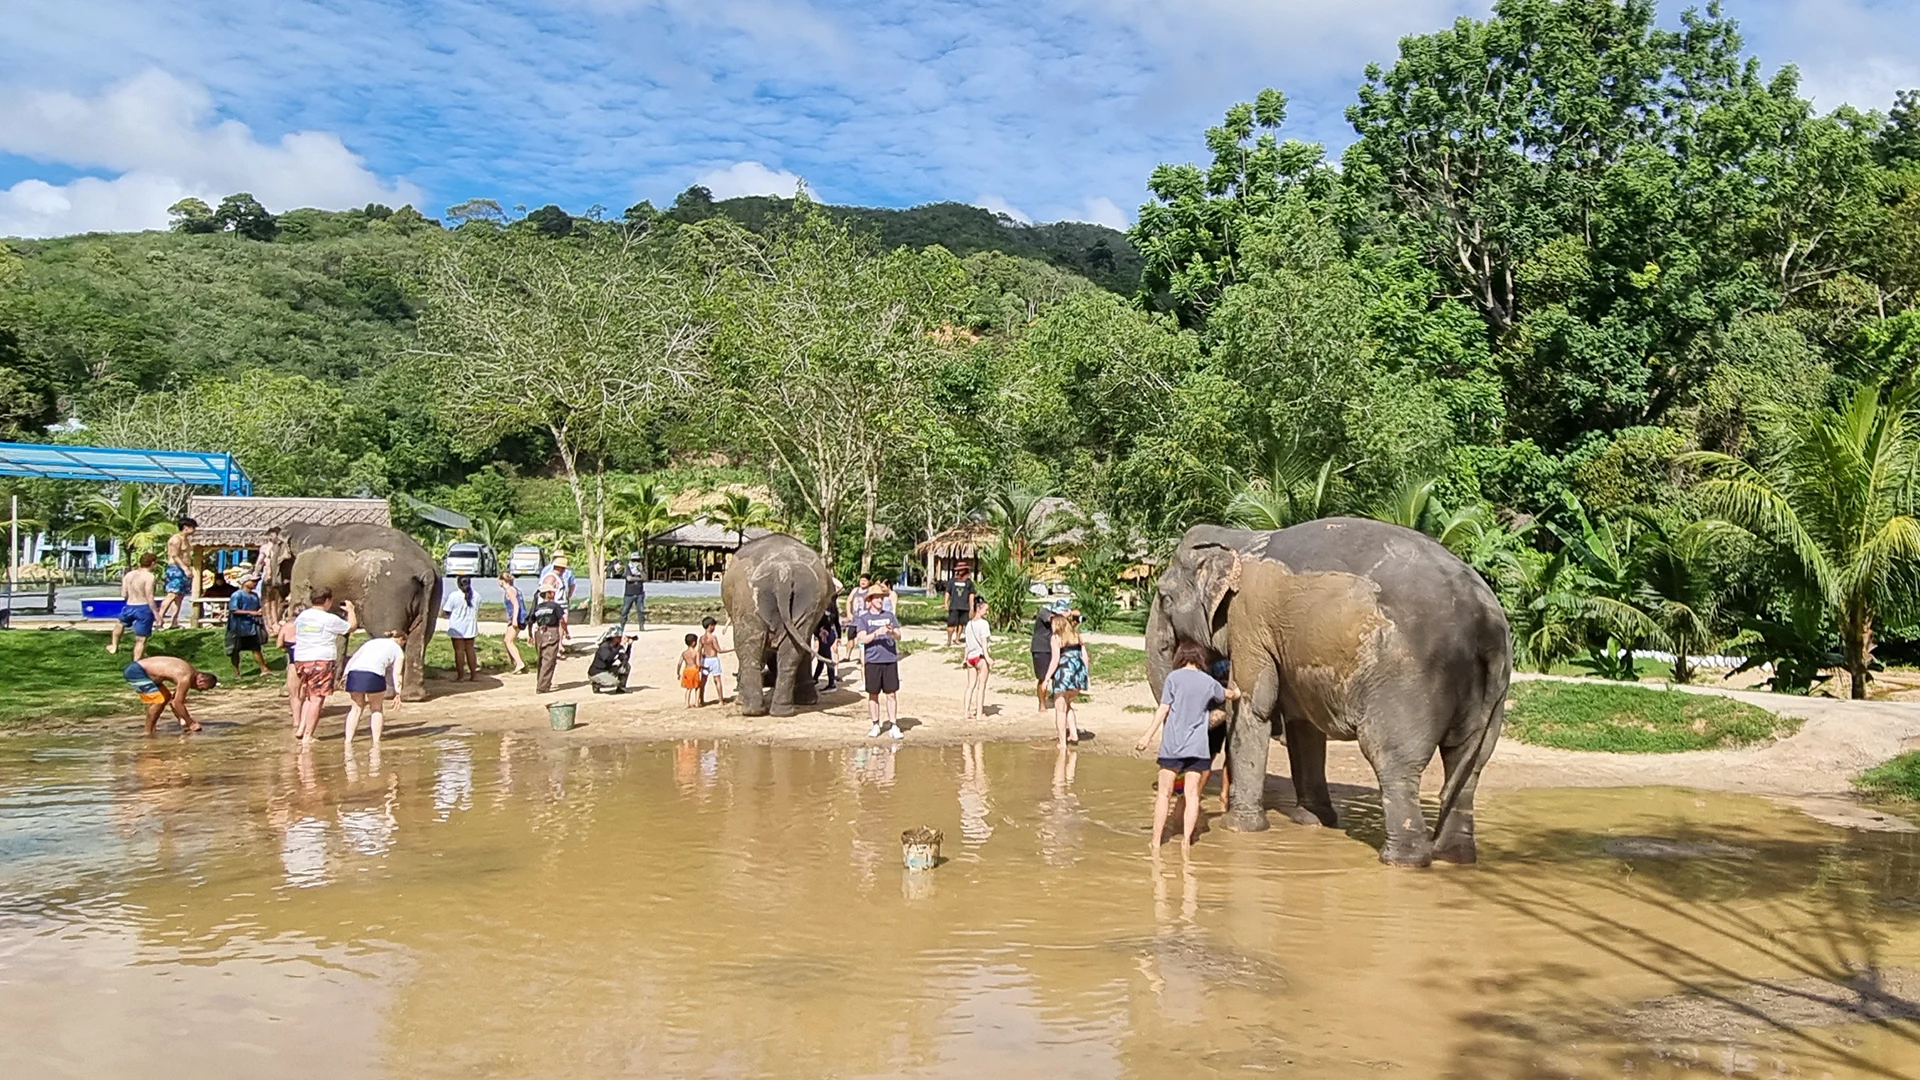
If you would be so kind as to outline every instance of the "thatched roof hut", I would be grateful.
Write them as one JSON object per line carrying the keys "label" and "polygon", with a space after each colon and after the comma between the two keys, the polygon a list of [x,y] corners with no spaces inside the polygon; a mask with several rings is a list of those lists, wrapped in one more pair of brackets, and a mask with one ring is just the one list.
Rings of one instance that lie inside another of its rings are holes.
{"label": "thatched roof hut", "polygon": [[305,523],[320,525],[359,524],[392,525],[387,500],[332,498],[267,498],[194,495],[189,502],[188,514],[198,522],[194,546],[204,549],[256,549],[269,527]]}

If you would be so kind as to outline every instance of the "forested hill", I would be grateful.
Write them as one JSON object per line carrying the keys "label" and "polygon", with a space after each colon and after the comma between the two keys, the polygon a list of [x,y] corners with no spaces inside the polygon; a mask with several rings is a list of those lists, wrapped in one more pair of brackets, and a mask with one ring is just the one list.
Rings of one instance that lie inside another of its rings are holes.
{"label": "forested hill", "polygon": [[[1078,274],[1114,292],[1131,295],[1139,286],[1142,260],[1123,232],[1085,222],[1022,223],[971,204],[940,202],[903,209],[826,206],[827,212],[856,230],[873,234],[884,248],[942,246],[960,256],[991,250],[1043,262]],[[679,220],[693,220],[721,214],[758,231],[791,211],[792,200],[755,196],[713,201],[699,187],[682,194],[668,213]]]}

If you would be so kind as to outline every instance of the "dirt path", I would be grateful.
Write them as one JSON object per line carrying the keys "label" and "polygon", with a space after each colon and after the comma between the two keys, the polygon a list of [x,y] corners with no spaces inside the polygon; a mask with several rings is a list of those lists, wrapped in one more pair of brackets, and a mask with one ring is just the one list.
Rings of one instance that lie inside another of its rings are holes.
{"label": "dirt path", "polygon": [[[1746,749],[1643,755],[1563,751],[1502,740],[1482,783],[1486,789],[1668,785],[1764,795],[1792,800],[1820,816],[1843,816],[1852,806],[1849,781],[1859,771],[1902,752],[1903,744],[1920,736],[1920,703],[1845,701],[1734,690],[1676,687],[1675,692],[1721,694],[1806,720],[1798,734],[1778,742]],[[477,684],[429,683],[432,700],[402,707],[391,722],[402,727],[456,727],[467,730],[548,730],[547,702],[578,702],[578,729],[551,737],[576,741],[723,738],[806,747],[830,747],[865,743],[868,724],[864,698],[846,688],[823,696],[821,708],[788,718],[747,718],[731,706],[686,710],[673,668],[688,626],[649,627],[636,643],[631,693],[617,696],[591,695],[585,685],[588,654],[581,650],[563,660],[554,695],[536,696],[532,676],[484,676]],[[955,648],[942,646],[937,628],[910,628],[907,635],[925,644],[901,662],[900,712],[909,742],[1050,741],[1054,736],[1053,714],[1037,711],[1027,657],[1018,639],[1000,654],[985,715],[968,722],[960,714],[966,678]],[[1091,734],[1084,751],[1127,755],[1150,720],[1153,698],[1144,682],[1118,686],[1097,684],[1080,711],[1080,726]],[[284,700],[271,690],[241,690],[218,698],[222,719],[257,721],[285,716]],[[1375,778],[1353,743],[1334,743],[1329,752],[1330,779],[1372,788]],[[323,732],[336,735],[346,702],[338,695],[331,702]],[[1095,640],[1139,647],[1139,637],[1100,635]],[[1272,771],[1285,773],[1285,751],[1276,745]],[[1425,781],[1438,788],[1437,760]],[[857,682],[857,664],[841,668]]]}

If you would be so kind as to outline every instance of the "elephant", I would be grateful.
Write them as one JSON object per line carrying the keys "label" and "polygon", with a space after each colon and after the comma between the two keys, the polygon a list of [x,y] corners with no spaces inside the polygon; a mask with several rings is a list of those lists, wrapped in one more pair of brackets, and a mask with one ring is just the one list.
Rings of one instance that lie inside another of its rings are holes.
{"label": "elephant", "polygon": [[[1389,865],[1426,866],[1435,861],[1476,862],[1473,809],[1478,778],[1498,742],[1512,661],[1511,631],[1502,606],[1479,575],[1440,544],[1419,532],[1374,520],[1335,517],[1268,532],[1203,526],[1188,531],[1160,578],[1147,626],[1148,676],[1158,696],[1180,639],[1207,645],[1230,662],[1229,682],[1242,696],[1229,713],[1230,795],[1224,826],[1253,832],[1268,827],[1262,795],[1271,738],[1283,737],[1298,803],[1284,812],[1298,824],[1334,826],[1337,822],[1325,775],[1327,739],[1356,740],[1380,783],[1387,837],[1379,858]],[[1437,749],[1446,770],[1436,826],[1429,836],[1419,798],[1419,779]]]}
{"label": "elephant", "polygon": [[335,605],[350,600],[357,606],[361,629],[376,637],[401,629],[407,633],[402,700],[424,700],[424,655],[441,607],[442,582],[437,562],[414,538],[395,528],[369,524],[320,525],[296,522],[285,529],[285,554],[276,573],[294,610],[305,606],[311,589],[324,586],[332,591]]}
{"label": "elephant", "polygon": [[814,632],[835,592],[834,582],[822,557],[799,539],[776,533],[741,545],[729,562],[720,582],[722,600],[733,628],[734,646],[741,669],[737,696],[744,716],[792,716],[798,705],[814,705],[819,698],[812,676]]}

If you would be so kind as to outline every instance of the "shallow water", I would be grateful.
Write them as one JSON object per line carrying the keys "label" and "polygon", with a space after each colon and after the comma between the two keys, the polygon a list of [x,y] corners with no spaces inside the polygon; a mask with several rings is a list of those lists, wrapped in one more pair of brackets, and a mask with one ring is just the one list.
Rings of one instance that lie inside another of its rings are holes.
{"label": "shallow water", "polygon": [[[1920,848],[1911,836],[1843,832],[1756,800],[1666,790],[1542,791],[1483,795],[1481,866],[1394,872],[1376,864],[1377,799],[1347,791],[1352,833],[1285,826],[1254,836],[1209,832],[1190,859],[1145,857],[1148,769],[1137,761],[1016,746],[800,751],[718,744],[572,746],[526,735],[442,735],[390,740],[377,762],[332,740],[308,756],[259,731],[177,740],[18,737],[0,740],[0,1076],[600,1077],[1144,1077],[1250,1071],[1321,1077],[1920,1076],[1920,1020],[1863,1018],[1820,1004],[1871,968],[1883,1017],[1920,991]],[[945,865],[922,875],[900,869],[899,832],[923,823],[945,830]]]}

